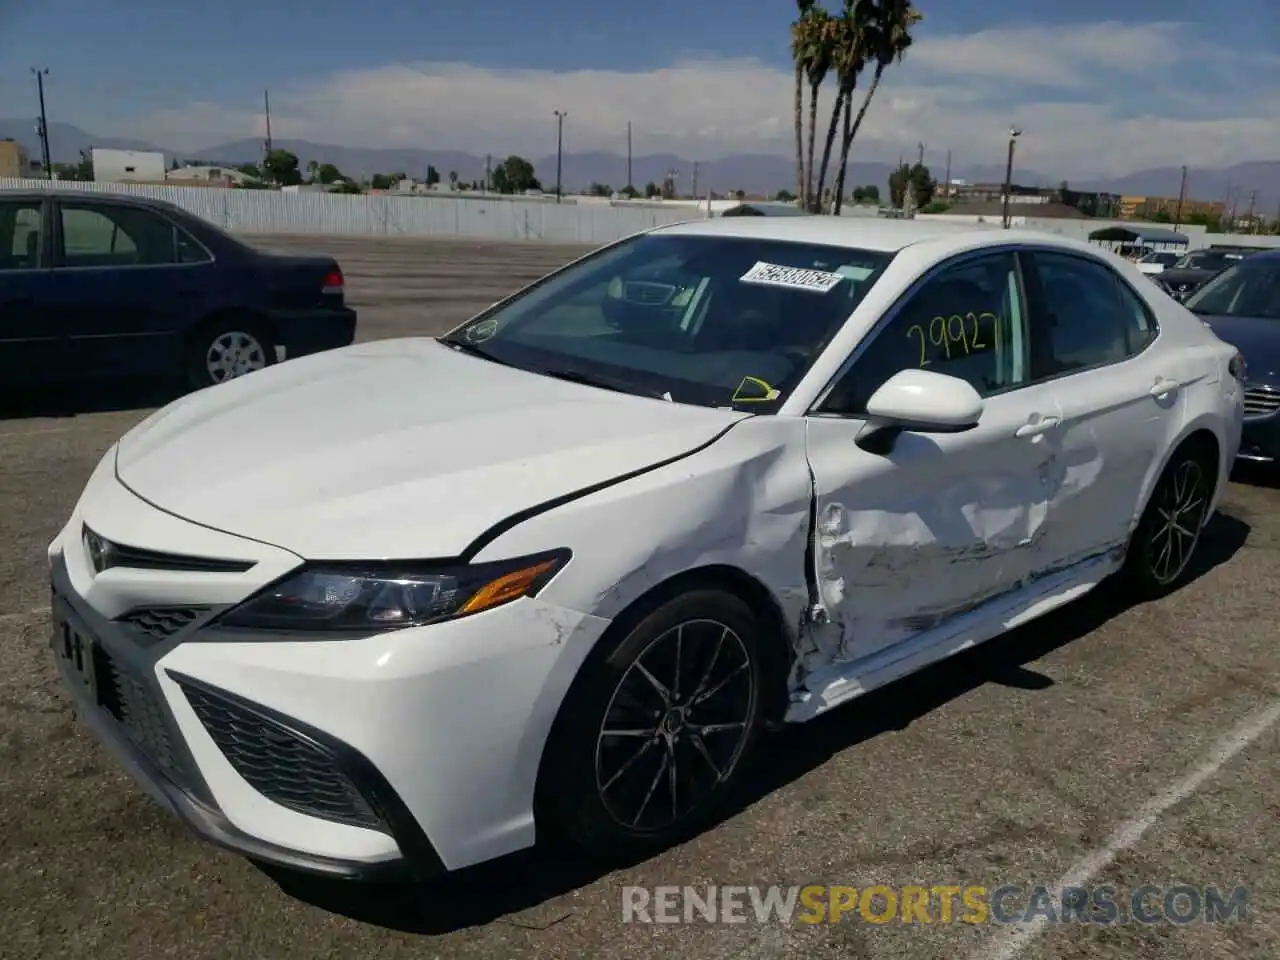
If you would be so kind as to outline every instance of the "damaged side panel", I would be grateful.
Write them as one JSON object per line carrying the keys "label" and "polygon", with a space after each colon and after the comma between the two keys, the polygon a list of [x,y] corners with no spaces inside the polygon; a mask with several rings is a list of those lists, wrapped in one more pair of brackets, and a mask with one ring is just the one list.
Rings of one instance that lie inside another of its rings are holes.
{"label": "damaged side panel", "polygon": [[476,556],[476,561],[539,552],[552,543],[573,549],[574,559],[538,596],[552,603],[609,620],[650,590],[677,575],[699,568],[726,565],[747,574],[765,587],[780,610],[790,651],[802,642],[802,624],[815,600],[806,557],[812,529],[813,488],[805,453],[805,423],[801,418],[751,417],[737,424],[714,444],[692,456],[530,518],[502,535]]}

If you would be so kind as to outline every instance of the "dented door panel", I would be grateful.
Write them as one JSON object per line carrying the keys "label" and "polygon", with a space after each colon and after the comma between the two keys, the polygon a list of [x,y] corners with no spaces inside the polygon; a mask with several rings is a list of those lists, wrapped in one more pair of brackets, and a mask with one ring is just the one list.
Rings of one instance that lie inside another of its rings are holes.
{"label": "dented door panel", "polygon": [[1061,453],[1057,428],[1031,436],[1018,436],[1020,426],[1060,415],[1052,388],[1034,386],[988,399],[979,427],[964,433],[945,435],[901,434],[891,453],[882,456],[863,451],[854,440],[864,421],[811,416],[808,423],[808,454],[814,477],[817,526],[814,561],[821,608],[815,634],[827,636],[819,646],[836,660],[856,662],[1010,591],[1054,565],[1056,558],[1044,549],[1043,533],[1048,513],[1046,473]]}

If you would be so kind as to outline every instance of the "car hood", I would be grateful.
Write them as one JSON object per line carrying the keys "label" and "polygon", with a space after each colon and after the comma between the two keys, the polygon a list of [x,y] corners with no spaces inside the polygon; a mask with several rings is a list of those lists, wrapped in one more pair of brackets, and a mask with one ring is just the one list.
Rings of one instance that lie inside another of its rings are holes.
{"label": "car hood", "polygon": [[1261,318],[1213,315],[1198,315],[1212,330],[1216,336],[1238,349],[1245,358],[1247,380],[1252,383],[1280,387],[1280,320]]}
{"label": "car hood", "polygon": [[455,557],[488,528],[524,510],[690,452],[709,442],[746,414],[677,404],[568,383],[464,355],[429,339],[406,339],[358,345],[287,362],[185,397],[151,416],[120,440],[115,469],[121,483],[159,508],[202,525],[279,546],[308,559],[413,559]]}

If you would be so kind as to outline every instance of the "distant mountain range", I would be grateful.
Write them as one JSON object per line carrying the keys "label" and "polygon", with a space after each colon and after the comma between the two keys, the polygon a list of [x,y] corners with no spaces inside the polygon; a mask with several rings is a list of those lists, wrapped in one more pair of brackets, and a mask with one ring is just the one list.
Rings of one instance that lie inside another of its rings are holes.
{"label": "distant mountain range", "polygon": [[[445,178],[454,170],[464,182],[484,179],[486,157],[453,150],[353,147],[278,138],[272,145],[296,154],[304,167],[310,160],[333,164],[352,177],[398,172],[421,179],[431,165]],[[177,151],[141,141],[91,134],[71,124],[51,123],[49,129],[51,153],[55,162],[73,162],[89,147],[159,151],[171,159],[230,165],[261,160],[262,141],[249,139],[213,145],[200,151]],[[1223,168],[1191,168],[1188,173],[1188,198],[1222,201],[1231,189],[1237,190],[1240,213],[1246,212],[1254,190],[1256,210],[1268,216],[1274,214],[1280,201],[1280,161],[1247,161]],[[771,193],[794,187],[795,169],[792,157],[742,153],[696,164],[698,191]],[[1061,174],[1015,168],[1014,181],[1025,186],[1056,186],[1065,179],[1073,188],[1131,195],[1176,196],[1180,188],[1181,168],[1174,166],[1139,170],[1115,178],[1075,180]],[[564,154],[562,179],[565,191],[585,190],[592,183],[608,184],[616,189],[626,185],[627,157],[597,152]],[[683,192],[693,188],[695,161],[670,154],[649,154],[632,158],[632,181],[640,189],[648,182],[660,183],[669,170],[678,170],[678,188]],[[848,185],[875,184],[885,193],[892,162],[852,162],[847,176]],[[40,155],[34,120],[0,120],[0,139],[11,138],[23,144],[34,158]],[[1005,174],[1002,165],[954,165],[951,177],[972,182],[1002,183]],[[555,185],[556,156],[530,158],[545,187]],[[931,171],[939,180],[945,173],[940,165]],[[502,158],[495,155],[490,161],[496,165]]]}

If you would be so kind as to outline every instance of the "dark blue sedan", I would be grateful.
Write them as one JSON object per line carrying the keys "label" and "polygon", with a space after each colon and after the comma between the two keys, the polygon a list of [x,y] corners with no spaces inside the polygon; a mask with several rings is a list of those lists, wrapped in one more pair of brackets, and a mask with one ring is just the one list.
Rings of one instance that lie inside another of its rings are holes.
{"label": "dark blue sedan", "polygon": [[1186,306],[1201,317],[1219,337],[1242,352],[1246,366],[1244,427],[1239,459],[1267,463],[1280,462],[1280,251],[1255,254],[1231,266],[1215,277],[1185,301]]}
{"label": "dark blue sedan", "polygon": [[275,363],[280,347],[289,358],[347,345],[354,340],[356,313],[345,304],[344,278],[338,263],[328,256],[288,256],[262,252],[173,204],[134,196],[54,191],[0,192],[0,385],[66,382],[89,378],[180,376],[191,388],[209,386]]}

